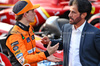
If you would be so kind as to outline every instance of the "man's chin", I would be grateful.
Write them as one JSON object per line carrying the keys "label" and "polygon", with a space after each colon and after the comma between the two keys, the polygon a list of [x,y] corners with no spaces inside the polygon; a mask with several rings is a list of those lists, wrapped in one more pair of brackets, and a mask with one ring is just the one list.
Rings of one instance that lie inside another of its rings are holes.
{"label": "man's chin", "polygon": [[70,21],[69,23],[72,24],[74,23]]}

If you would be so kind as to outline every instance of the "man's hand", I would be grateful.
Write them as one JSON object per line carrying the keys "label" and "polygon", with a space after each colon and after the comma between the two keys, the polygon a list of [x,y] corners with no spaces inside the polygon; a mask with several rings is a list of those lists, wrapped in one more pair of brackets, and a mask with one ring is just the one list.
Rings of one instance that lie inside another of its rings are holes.
{"label": "man's hand", "polygon": [[47,60],[53,62],[60,62],[61,60],[61,58],[58,58],[52,55],[51,54],[48,58],[47,56]]}
{"label": "man's hand", "polygon": [[50,55],[54,53],[55,53],[55,52],[58,48],[59,47],[59,43],[58,43],[55,45],[51,47],[51,41],[50,41],[47,47],[47,50]]}
{"label": "man's hand", "polygon": [[42,40],[41,38],[41,42],[44,44],[47,44],[48,45],[50,41],[48,37],[46,35],[45,38],[44,36]]}

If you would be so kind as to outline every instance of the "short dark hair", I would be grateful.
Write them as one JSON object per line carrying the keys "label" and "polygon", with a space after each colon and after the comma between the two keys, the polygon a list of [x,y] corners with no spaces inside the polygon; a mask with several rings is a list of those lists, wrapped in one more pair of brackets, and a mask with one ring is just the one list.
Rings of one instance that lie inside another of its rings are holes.
{"label": "short dark hair", "polygon": [[69,5],[71,6],[75,4],[77,5],[78,9],[78,10],[81,14],[85,12],[87,13],[87,16],[84,18],[87,19],[88,18],[91,12],[92,8],[92,7],[91,3],[87,0],[70,0]]}

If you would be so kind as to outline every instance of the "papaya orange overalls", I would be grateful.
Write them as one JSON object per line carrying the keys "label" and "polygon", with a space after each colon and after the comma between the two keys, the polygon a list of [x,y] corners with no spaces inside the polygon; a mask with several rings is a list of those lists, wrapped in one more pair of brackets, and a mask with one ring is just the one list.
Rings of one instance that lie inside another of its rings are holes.
{"label": "papaya orange overalls", "polygon": [[9,36],[6,41],[6,46],[8,47],[10,58],[10,62],[11,60],[12,65],[17,66],[21,65],[19,66],[26,64],[30,64],[30,66],[37,66],[37,62],[44,60],[46,60],[49,55],[48,51],[42,52],[36,48],[35,38],[34,35],[34,31],[31,25],[28,27],[27,27],[21,23],[19,22],[18,21],[14,27],[13,27],[9,33],[10,33]]}

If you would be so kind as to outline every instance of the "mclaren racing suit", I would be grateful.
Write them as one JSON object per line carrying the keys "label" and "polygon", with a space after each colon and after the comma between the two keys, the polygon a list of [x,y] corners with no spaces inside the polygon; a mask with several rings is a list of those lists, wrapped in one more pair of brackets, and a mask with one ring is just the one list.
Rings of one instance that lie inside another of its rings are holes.
{"label": "mclaren racing suit", "polygon": [[42,52],[36,48],[35,38],[34,35],[34,31],[31,25],[28,27],[19,22],[16,23],[16,24],[10,31],[6,41],[6,45],[8,49],[10,57],[9,55],[10,59],[10,60],[12,64],[12,65],[17,66],[21,66],[26,64],[30,64],[30,66],[37,66],[37,62],[44,60],[46,60],[49,55],[48,51]]}

